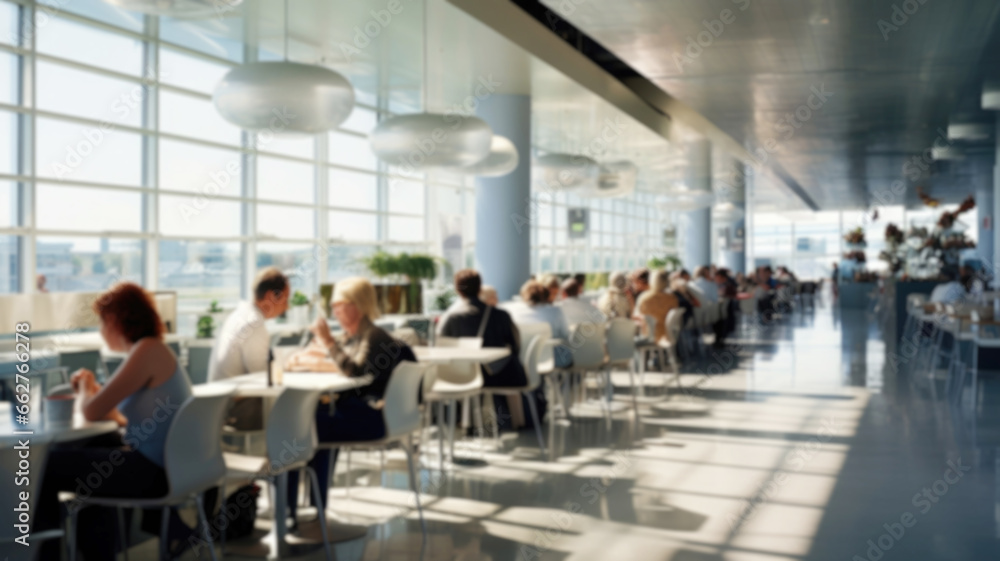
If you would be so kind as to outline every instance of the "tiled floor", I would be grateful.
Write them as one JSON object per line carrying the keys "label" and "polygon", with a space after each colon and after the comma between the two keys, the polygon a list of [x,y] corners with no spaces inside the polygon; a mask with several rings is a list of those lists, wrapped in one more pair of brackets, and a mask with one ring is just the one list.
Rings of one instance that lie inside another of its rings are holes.
{"label": "tiled floor", "polygon": [[[894,346],[884,343],[873,319],[861,312],[842,313],[821,304],[814,312],[802,313],[737,338],[729,352],[715,353],[682,376],[686,392],[673,392],[669,404],[652,397],[643,400],[642,440],[632,443],[628,409],[617,415],[610,432],[599,416],[556,428],[557,461],[540,461],[532,432],[506,438],[504,453],[471,445],[486,465],[460,468],[444,477],[435,469],[423,469],[420,484],[431,537],[423,547],[402,456],[389,453],[380,484],[375,462],[355,455],[349,499],[343,486],[331,491],[331,510],[339,519],[369,526],[367,538],[335,546],[336,559],[652,561],[771,560],[1000,560],[1000,494],[995,463],[1000,442],[989,437],[994,421],[981,417],[975,444],[967,420],[943,403],[931,401],[927,381],[913,380],[906,363],[892,368]],[[989,412],[1000,389],[986,384],[984,407]],[[302,558],[323,559],[321,548]]]}

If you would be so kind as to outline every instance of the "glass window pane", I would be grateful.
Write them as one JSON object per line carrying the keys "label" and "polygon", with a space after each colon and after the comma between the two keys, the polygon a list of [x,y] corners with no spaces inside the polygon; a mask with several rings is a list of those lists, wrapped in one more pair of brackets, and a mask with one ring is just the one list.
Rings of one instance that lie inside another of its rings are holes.
{"label": "glass window pane", "polygon": [[310,136],[301,137],[297,136],[284,136],[272,134],[262,134],[257,136],[257,151],[277,153],[311,160],[316,157],[316,136]]}
{"label": "glass window pane", "polygon": [[376,215],[336,211],[330,211],[328,215],[328,228],[330,240],[350,240],[375,241],[378,237],[378,224]]}
{"label": "glass window pane", "polygon": [[[36,219],[40,230],[55,230],[97,232],[139,232],[142,228],[142,193],[108,189],[72,187],[42,184],[37,184],[36,189],[37,204]],[[98,200],[101,204],[93,204]]]}
{"label": "glass window pane", "polygon": [[39,0],[40,4],[53,6],[55,12],[63,10],[74,13],[112,25],[141,33],[143,27],[143,17],[141,13],[125,11],[101,0]]}
{"label": "glass window pane", "polygon": [[172,290],[178,292],[178,333],[194,334],[198,316],[205,312],[214,299],[225,308],[230,308],[240,299],[241,289],[242,252],[240,242],[217,242],[174,240],[159,241],[158,262],[158,287],[162,290]]}
{"label": "glass window pane", "polygon": [[388,218],[388,236],[390,241],[407,242],[421,242],[425,241],[424,222],[423,218],[399,217],[393,216]]}
{"label": "glass window pane", "polygon": [[301,290],[305,295],[310,297],[318,291],[316,270],[318,262],[314,244],[257,243],[257,269],[273,266],[279,268],[290,280],[293,290]]}
{"label": "glass window pane", "polygon": [[394,179],[389,181],[388,198],[389,203],[388,208],[389,212],[412,214],[424,214],[424,184]]}
{"label": "glass window pane", "polygon": [[5,43],[15,45],[19,44],[17,29],[17,6],[11,3],[5,2],[0,2],[0,43]]}
{"label": "glass window pane", "polygon": [[36,149],[37,174],[43,177],[100,183],[138,186],[142,184],[142,140],[141,135],[124,131],[80,124],[39,117],[36,121],[37,134]]}
{"label": "glass window pane", "polygon": [[139,83],[112,78],[40,60],[36,62],[37,74],[37,105],[39,109],[112,123],[141,127],[141,100],[144,90]]}
{"label": "glass window pane", "polygon": [[195,197],[189,196],[159,195],[159,220],[161,233],[170,236],[201,237],[239,237],[242,230],[241,207],[239,202],[200,196]]}
{"label": "glass window pane", "polygon": [[18,279],[19,271],[18,267],[19,259],[19,242],[20,238],[17,236],[4,236],[0,235],[0,293],[7,293],[18,292]]}
{"label": "glass window pane", "polygon": [[17,130],[17,114],[10,112],[0,111],[0,173],[11,174],[17,174],[17,144],[16,140]]}
{"label": "glass window pane", "polygon": [[327,277],[328,281],[335,281],[354,276],[367,276],[371,274],[365,265],[360,262],[361,258],[371,255],[376,251],[375,246],[365,245],[332,245],[327,248],[328,273]]}
{"label": "glass window pane", "polygon": [[375,170],[377,166],[377,161],[370,148],[367,138],[340,133],[332,132],[329,135],[329,161],[335,164],[355,168],[369,170]]}
{"label": "glass window pane", "polygon": [[12,182],[0,182],[0,228],[5,227],[9,227],[18,225],[17,208],[17,190],[16,185]]}
{"label": "glass window pane", "polygon": [[202,20],[160,17],[160,40],[235,62],[242,62],[243,47],[242,42],[243,17],[217,17],[214,13],[213,16]]}
{"label": "glass window pane", "polygon": [[242,160],[240,152],[165,139],[160,139],[159,144],[159,188],[164,189],[186,191],[211,195],[240,196],[242,192]]}
{"label": "glass window pane", "polygon": [[233,145],[239,145],[241,141],[240,129],[224,120],[216,110],[211,101],[183,94],[161,90],[159,99],[160,107],[160,127],[163,132],[209,141]]}
{"label": "glass window pane", "polygon": [[376,127],[378,121],[376,112],[371,110],[360,107],[355,107],[345,122],[341,124],[339,128],[345,130],[361,133],[367,135]]}
{"label": "glass window pane", "polygon": [[328,203],[330,206],[362,209],[369,210],[377,210],[377,188],[378,176],[371,174],[352,172],[336,169],[329,169]]}
{"label": "glass window pane", "polygon": [[135,39],[101,30],[57,17],[49,16],[47,23],[36,27],[36,47],[38,52],[125,74],[142,75],[143,42]]}
{"label": "glass window pane", "polygon": [[223,77],[232,67],[227,65],[184,54],[166,47],[161,47],[159,59],[160,74],[159,78],[161,83],[206,93],[212,93]]}
{"label": "glass window pane", "polygon": [[313,209],[280,205],[270,205],[258,204],[257,209],[257,235],[263,237],[273,236],[281,238],[300,239],[307,239],[315,237],[314,217],[315,213]]}
{"label": "glass window pane", "polygon": [[50,292],[77,291],[102,291],[118,281],[129,281],[141,284],[143,275],[143,241],[134,239],[112,239],[92,237],[67,238],[39,236],[36,243],[36,269],[38,274],[46,276],[46,286]]}
{"label": "glass window pane", "polygon": [[18,58],[14,55],[7,53],[0,53],[0,103],[15,104],[17,99],[18,75]]}
{"label": "glass window pane", "polygon": [[263,156],[258,159],[258,198],[291,202],[312,203],[315,199],[314,165]]}

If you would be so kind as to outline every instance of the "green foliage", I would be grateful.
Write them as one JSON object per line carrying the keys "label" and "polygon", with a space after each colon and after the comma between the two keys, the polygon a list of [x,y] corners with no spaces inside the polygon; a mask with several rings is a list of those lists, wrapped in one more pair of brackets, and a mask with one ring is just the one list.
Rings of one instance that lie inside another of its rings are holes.
{"label": "green foliage", "polygon": [[[212,338],[214,330],[214,321],[212,317],[208,315],[204,315],[199,317],[197,324],[197,338]],[[214,301],[213,304],[217,304]]]}
{"label": "green foliage", "polygon": [[224,311],[219,304],[217,300],[212,300],[208,309],[208,313],[220,313]]}
{"label": "green foliage", "polygon": [[377,277],[383,278],[398,275],[407,277],[412,283],[423,279],[430,280],[437,276],[439,259],[433,256],[424,254],[413,254],[403,253],[395,255],[380,250],[370,256],[361,258],[361,262]]}
{"label": "green foliage", "polygon": [[667,255],[662,258],[652,257],[647,263],[647,267],[651,269],[665,269],[671,272],[678,270],[682,268],[682,262],[676,255]]}
{"label": "green foliage", "polygon": [[446,310],[453,304],[457,295],[453,290],[449,289],[438,294],[435,298],[435,305],[436,309],[441,311]]}
{"label": "green foliage", "polygon": [[607,287],[609,283],[609,273],[605,272],[594,272],[586,274],[585,290],[589,291],[602,289]]}
{"label": "green foliage", "polygon": [[291,299],[290,306],[301,306],[309,304],[309,300],[307,296],[300,291],[296,290],[293,295]]}

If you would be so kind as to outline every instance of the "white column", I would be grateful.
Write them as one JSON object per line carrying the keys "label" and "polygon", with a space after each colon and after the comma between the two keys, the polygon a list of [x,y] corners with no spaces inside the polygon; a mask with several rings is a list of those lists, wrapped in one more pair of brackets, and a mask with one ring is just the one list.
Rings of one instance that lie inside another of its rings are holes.
{"label": "white column", "polygon": [[[690,270],[703,265],[708,265],[711,260],[711,207],[681,213],[678,229],[682,237],[680,256],[683,266]],[[711,145],[708,140],[700,140],[687,145],[688,166],[686,176],[686,184],[691,189],[711,192],[712,187],[711,170]]]}

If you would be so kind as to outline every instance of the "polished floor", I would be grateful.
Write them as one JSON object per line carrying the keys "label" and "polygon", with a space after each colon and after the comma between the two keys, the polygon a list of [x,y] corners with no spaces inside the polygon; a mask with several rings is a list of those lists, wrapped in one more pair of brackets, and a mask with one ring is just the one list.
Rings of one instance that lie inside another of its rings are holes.
{"label": "polished floor", "polygon": [[[934,397],[928,379],[914,379],[905,358],[884,342],[873,314],[844,312],[821,302],[813,310],[798,312],[767,327],[744,330],[729,348],[685,369],[683,392],[673,388],[665,401],[662,381],[651,375],[649,394],[642,402],[641,432],[636,434],[627,407],[616,414],[610,430],[599,412],[555,428],[557,460],[540,461],[533,433],[507,434],[501,450],[473,441],[460,448],[479,459],[441,474],[429,460],[421,472],[422,495],[430,536],[424,545],[406,479],[403,455],[390,452],[380,476],[378,456],[353,455],[349,490],[345,461],[339,462],[338,487],[332,490],[330,512],[341,521],[368,526],[366,538],[335,545],[338,560],[516,560],[629,561],[926,560],[990,560],[1000,558],[1000,489],[997,466],[1000,434],[989,430],[1000,389],[986,380],[978,423]],[[134,559],[155,547],[149,543],[132,551]],[[303,559],[324,559],[322,549],[313,549]],[[616,397],[627,404],[625,387]],[[943,380],[937,380],[936,394],[943,392]]]}

